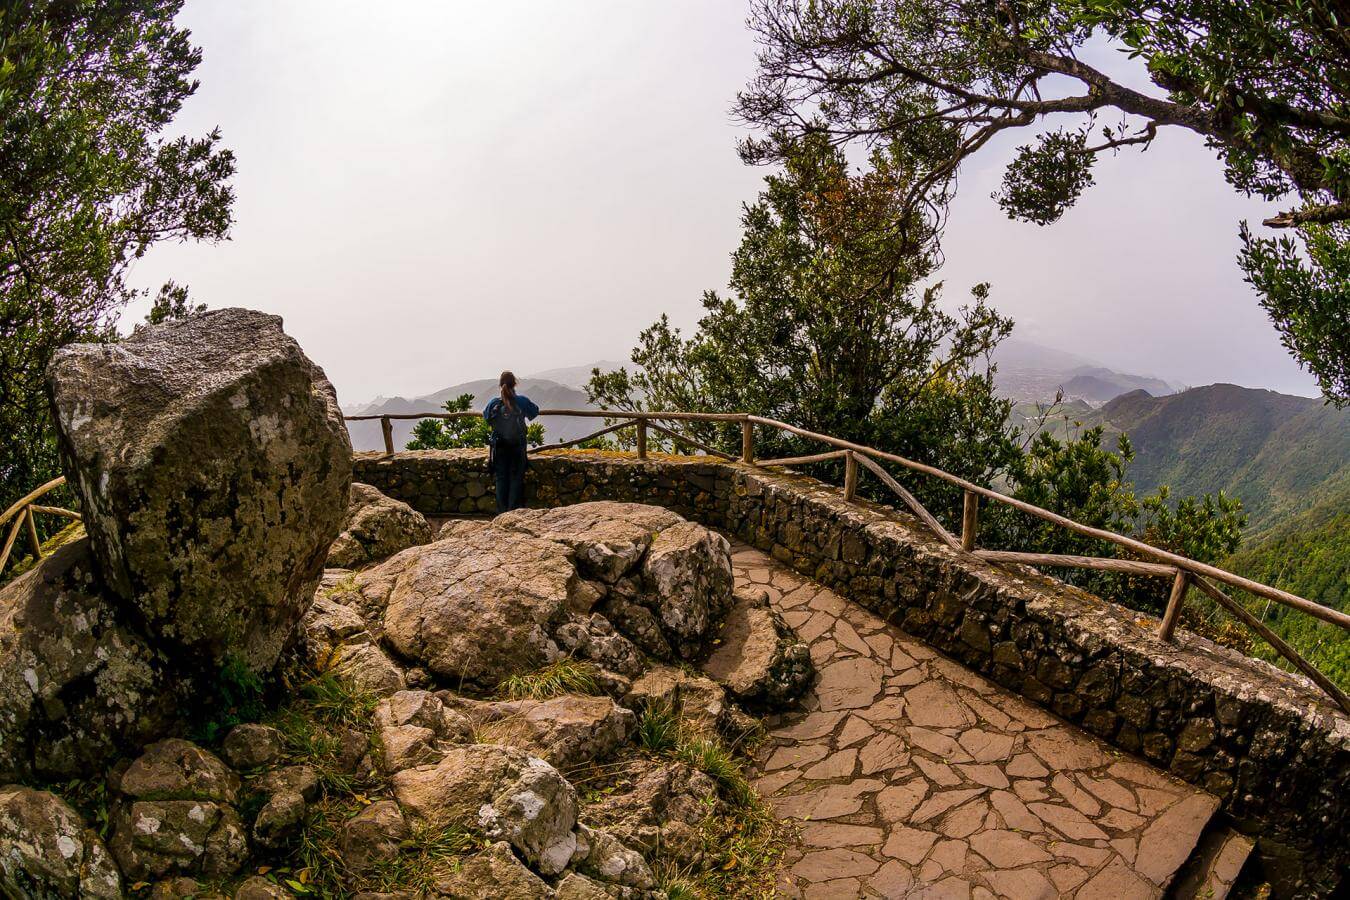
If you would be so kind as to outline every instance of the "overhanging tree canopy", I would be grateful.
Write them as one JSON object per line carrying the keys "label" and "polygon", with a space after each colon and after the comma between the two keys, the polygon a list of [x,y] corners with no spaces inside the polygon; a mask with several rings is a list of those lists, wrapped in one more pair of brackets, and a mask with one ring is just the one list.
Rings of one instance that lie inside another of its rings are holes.
{"label": "overhanging tree canopy", "polygon": [[[0,3],[0,435],[0,502],[30,488],[55,472],[55,459],[42,384],[44,369],[54,350],[65,342],[108,335],[120,310],[135,293],[124,278],[129,265],[157,241],[225,238],[231,221],[233,158],[215,131],[198,138],[161,136],[198,84],[189,77],[202,58],[187,32],[172,22],[183,0],[27,0]],[[183,289],[170,283],[156,307],[160,316],[190,309]]]}
{"label": "overhanging tree canopy", "polygon": [[[836,142],[901,140],[925,161],[905,199],[935,215],[961,163],[1004,130],[1044,128],[1048,117],[1077,116],[1076,125],[1037,133],[1009,165],[998,201],[1011,216],[1046,225],[1058,219],[1092,183],[1092,164],[1100,153],[1149,145],[1161,127],[1178,127],[1200,134],[1222,159],[1228,180],[1237,190],[1272,201],[1294,196],[1291,207],[1263,223],[1270,228],[1296,228],[1300,240],[1255,237],[1244,224],[1241,264],[1292,353],[1316,376],[1329,399],[1350,401],[1350,194],[1350,11],[1336,0],[1153,0],[754,0],[750,22],[762,45],[759,72],[738,101],[739,114],[771,135],[742,144],[749,160],[777,159],[785,136],[823,133]],[[1095,35],[1104,34],[1142,60],[1160,92],[1137,91],[1079,59],[1079,50]]]}

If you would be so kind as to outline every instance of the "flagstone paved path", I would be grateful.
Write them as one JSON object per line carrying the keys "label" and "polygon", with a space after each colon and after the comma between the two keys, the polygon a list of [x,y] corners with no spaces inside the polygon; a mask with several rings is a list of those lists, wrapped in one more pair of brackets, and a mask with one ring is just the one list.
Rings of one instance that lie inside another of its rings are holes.
{"label": "flagstone paved path", "polygon": [[737,581],[766,589],[773,604],[808,644],[821,677],[802,709],[774,723],[758,759],[757,787],[780,816],[800,820],[801,846],[788,853],[781,890],[785,896],[806,898],[897,897],[954,898],[1159,898],[1179,866],[1186,860],[1218,804],[1217,799],[1109,746],[941,656],[879,618],[742,544],[733,553]]}

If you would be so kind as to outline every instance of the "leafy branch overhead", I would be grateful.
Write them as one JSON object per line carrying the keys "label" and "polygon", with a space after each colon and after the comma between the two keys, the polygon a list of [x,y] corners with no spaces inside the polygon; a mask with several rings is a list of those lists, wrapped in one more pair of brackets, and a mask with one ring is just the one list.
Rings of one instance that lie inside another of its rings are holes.
{"label": "leafy branch overhead", "polygon": [[[996,198],[1010,216],[1046,225],[1057,220],[1093,182],[1092,164],[1101,153],[1148,147],[1164,126],[1198,133],[1217,154],[1232,187],[1250,196],[1292,204],[1264,225],[1298,230],[1300,243],[1255,238],[1244,225],[1240,264],[1292,353],[1317,377],[1326,396],[1342,404],[1350,398],[1350,264],[1344,252],[1327,252],[1327,243],[1343,248],[1350,236],[1350,28],[1335,0],[1228,2],[1222,0],[861,0],[755,0],[749,22],[761,45],[758,73],[737,101],[740,116],[766,133],[743,142],[742,153],[750,161],[778,160],[793,137],[821,134],[833,142],[900,143],[916,162],[916,175],[904,201],[938,224],[961,163],[1003,131],[1033,129],[1076,116],[1076,125],[1035,135],[1012,160]],[[1158,92],[1139,91],[1083,60],[1081,53],[1090,40],[1102,38],[1141,61]]]}

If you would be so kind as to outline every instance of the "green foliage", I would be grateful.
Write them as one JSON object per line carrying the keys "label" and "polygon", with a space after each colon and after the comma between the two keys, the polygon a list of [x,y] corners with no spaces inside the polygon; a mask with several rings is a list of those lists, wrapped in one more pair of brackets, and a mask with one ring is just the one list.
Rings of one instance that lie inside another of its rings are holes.
{"label": "green foliage", "polygon": [[[932,229],[902,202],[913,186],[911,161],[903,152],[886,148],[873,153],[868,170],[855,173],[842,153],[821,140],[808,140],[788,150],[784,172],[766,178],[766,189],[743,214],[744,236],[733,257],[730,298],[707,292],[697,332],[687,339],[663,317],[642,333],[631,357],[637,369],[595,374],[586,389],[592,401],[608,409],[746,410],[941,466],[966,478],[987,481],[1013,461],[1017,447],[1005,424],[1009,404],[995,395],[987,354],[1009,331],[1012,324],[989,307],[987,285],[976,285],[969,304],[952,312],[941,300],[941,285],[920,289],[940,263]],[[762,428],[755,439],[760,458],[817,452],[818,444]],[[692,436],[730,452],[740,452],[740,427],[715,423],[682,423]],[[959,493],[933,481],[915,487],[944,516],[959,505]]]}
{"label": "green foliage", "polygon": [[194,304],[190,302],[188,288],[171,281],[161,287],[146,318],[147,324],[157,324],[168,321],[182,319],[206,309],[205,304]]}
{"label": "green foliage", "polygon": [[498,687],[498,693],[511,700],[530,699],[542,700],[569,694],[582,694],[593,695],[601,693],[596,678],[596,668],[592,664],[575,660],[570,657],[564,657],[556,662],[534,672],[511,676],[503,680]]}
{"label": "green foliage", "polygon": [[1342,222],[1327,225],[1309,224],[1298,228],[1299,241],[1284,236],[1278,240],[1254,237],[1244,222],[1241,231],[1243,246],[1238,259],[1247,279],[1261,296],[1261,303],[1278,328],[1285,347],[1303,362],[1317,379],[1322,392],[1343,407],[1350,396],[1350,354],[1345,349],[1350,343],[1350,253],[1350,224]]}
{"label": "green foliage", "polygon": [[635,742],[641,748],[653,753],[663,753],[673,750],[680,741],[681,725],[678,713],[671,704],[649,702],[644,704],[640,712],[635,733]]}
{"label": "green foliage", "polygon": [[210,712],[210,717],[198,723],[194,731],[194,740],[211,745],[217,744],[231,728],[241,723],[258,721],[265,711],[264,682],[261,676],[247,667],[241,660],[231,657],[225,661],[213,682],[205,687],[214,697],[199,708]]}
{"label": "green foliage", "polygon": [[[1132,536],[1164,549],[1204,562],[1218,563],[1237,548],[1246,519],[1239,501],[1223,494],[1183,497],[1173,504],[1166,486],[1150,495],[1138,498],[1127,474],[1134,452],[1127,436],[1119,435],[1115,451],[1102,447],[1103,430],[1094,426],[1065,441],[1043,431],[1037,434],[1008,476],[1012,496],[1088,525]],[[1004,507],[989,509],[982,526],[982,543],[1037,552],[1106,557],[1134,558],[1115,544],[1082,535]],[[1170,584],[1159,578],[1077,569],[1056,570],[1056,577],[1138,610],[1158,613],[1164,609]]]}
{"label": "green foliage", "polygon": [[74,340],[111,340],[116,315],[136,293],[124,280],[129,266],[159,240],[224,239],[231,221],[233,156],[221,147],[218,131],[197,139],[166,136],[183,101],[197,89],[190,75],[202,59],[186,31],[173,23],[182,0],[120,0],[108,3],[35,2],[3,4],[0,14],[0,248],[0,508],[60,471],[43,386],[43,374],[55,348]]}
{"label": "green foliage", "polygon": [[[1340,0],[1258,0],[1232,4],[1210,0],[1051,0],[991,4],[983,0],[754,0],[749,22],[761,46],[758,71],[738,101],[738,114],[765,133],[742,144],[742,155],[753,161],[784,159],[793,139],[808,136],[875,147],[901,145],[913,165],[913,187],[905,202],[938,227],[962,163],[1007,130],[1042,131],[1051,120],[1077,120],[1066,129],[1035,137],[1014,156],[998,199],[1011,216],[1043,224],[1057,220],[1090,183],[1094,156],[1149,146],[1161,127],[1183,128],[1200,136],[1220,157],[1229,183],[1239,192],[1273,202],[1293,195],[1297,207],[1265,222],[1274,227],[1300,227],[1308,258],[1300,259],[1291,245],[1247,239],[1241,262],[1292,353],[1318,378],[1327,396],[1340,404],[1350,400],[1350,326],[1343,313],[1346,303],[1346,223],[1350,221],[1350,51],[1345,40],[1345,9]],[[1083,47],[1102,38],[1135,59],[1158,90],[1141,91],[1084,61]],[[1086,141],[1099,116],[1111,118],[1095,144]]]}
{"label": "green foliage", "polygon": [[1006,171],[1002,189],[993,196],[1012,218],[1025,218],[1039,225],[1048,225],[1058,220],[1094,182],[1091,171],[1096,156],[1087,151],[1086,133],[1059,130],[1041,135],[1037,146],[1026,145],[1020,149]]}
{"label": "green foliage", "polygon": [[[481,416],[450,419],[422,419],[414,426],[413,437],[405,447],[410,450],[457,449],[488,446],[492,433],[492,427]],[[446,401],[444,411],[451,413],[467,412],[473,407],[474,395],[466,393]],[[544,440],[544,428],[539,422],[527,425],[527,443],[531,446],[540,446]]]}

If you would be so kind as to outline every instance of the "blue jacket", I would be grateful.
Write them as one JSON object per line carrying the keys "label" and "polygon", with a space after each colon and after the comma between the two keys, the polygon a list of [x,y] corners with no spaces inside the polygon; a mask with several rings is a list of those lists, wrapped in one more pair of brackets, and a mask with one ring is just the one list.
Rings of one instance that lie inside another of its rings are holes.
{"label": "blue jacket", "polygon": [[[539,416],[539,407],[527,397],[519,394],[516,397],[516,404],[527,419],[532,420]],[[483,418],[490,422],[497,412],[503,405],[503,401],[498,397],[490,400],[483,410]]]}

